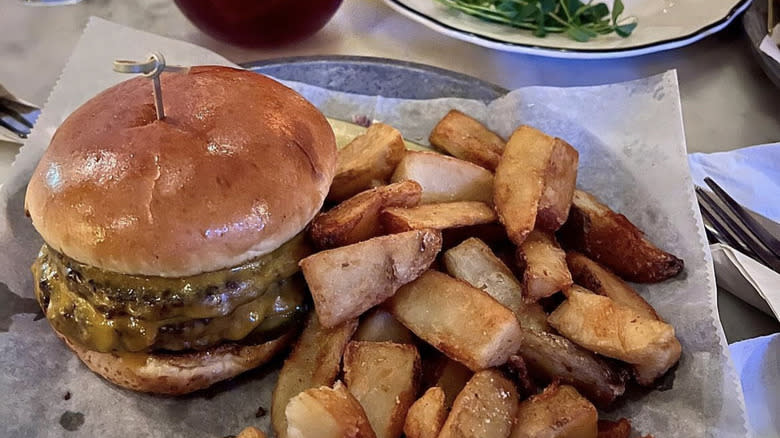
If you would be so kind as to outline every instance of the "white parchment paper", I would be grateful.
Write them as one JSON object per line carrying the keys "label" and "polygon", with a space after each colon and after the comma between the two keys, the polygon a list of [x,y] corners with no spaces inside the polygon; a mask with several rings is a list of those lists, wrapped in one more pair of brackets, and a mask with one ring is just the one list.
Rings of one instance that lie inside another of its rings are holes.
{"label": "white parchment paper", "polygon": [[[562,89],[541,87],[521,88],[489,104],[459,99],[417,101],[351,95],[290,83],[330,117],[347,120],[358,114],[397,126],[409,139],[423,143],[434,124],[451,108],[458,108],[486,122],[490,128],[505,136],[523,122],[565,139],[580,150],[579,184],[627,216],[659,245],[686,260],[685,270],[679,277],[661,284],[638,287],[641,292],[676,329],[684,350],[671,390],[629,394],[624,403],[605,417],[629,417],[639,431],[661,437],[743,437],[747,435],[742,392],[736,379],[718,318],[712,264],[694,198],[687,164],[676,73],[672,72],[637,81],[596,87]],[[31,137],[23,149],[0,195],[0,304],[4,310],[0,314],[0,435],[9,437],[110,436],[155,437],[226,436],[252,424],[268,431],[268,416],[256,416],[258,406],[268,409],[278,362],[191,396],[170,398],[139,394],[115,387],[91,372],[56,338],[45,319],[37,319],[29,268],[41,243],[23,212],[24,191],[28,178],[58,125],[69,113],[94,94],[128,77],[110,71],[114,58],[141,59],[152,50],[162,51],[170,64],[229,64],[226,60],[202,48],[137,31],[93,17],[58,81]]]}

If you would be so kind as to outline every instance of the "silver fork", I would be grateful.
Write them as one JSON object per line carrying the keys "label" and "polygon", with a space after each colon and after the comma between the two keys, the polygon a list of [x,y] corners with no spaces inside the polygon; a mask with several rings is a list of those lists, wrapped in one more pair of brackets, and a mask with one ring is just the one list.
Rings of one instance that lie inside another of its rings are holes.
{"label": "silver fork", "polygon": [[0,97],[0,126],[1,126],[16,134],[20,138],[25,139],[29,135],[33,125],[28,119],[23,116],[18,104],[7,99]]}
{"label": "silver fork", "polygon": [[[710,178],[706,176],[704,180],[713,192],[710,192],[696,185],[695,189],[703,217],[713,227],[707,231],[711,237],[748,255],[780,274],[780,240],[754,219],[751,214]],[[716,202],[716,198],[721,202]]]}

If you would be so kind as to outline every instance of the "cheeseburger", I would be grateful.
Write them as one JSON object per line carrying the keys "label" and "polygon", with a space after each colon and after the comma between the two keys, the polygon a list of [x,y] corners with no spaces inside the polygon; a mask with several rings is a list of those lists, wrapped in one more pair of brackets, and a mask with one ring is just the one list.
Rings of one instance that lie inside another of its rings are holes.
{"label": "cheeseburger", "polygon": [[34,172],[26,192],[26,211],[45,242],[33,267],[36,296],[54,330],[90,369],[120,386],[144,392],[179,394],[195,391],[265,363],[286,344],[307,306],[307,291],[298,271],[298,261],[311,253],[301,232],[321,207],[333,179],[336,162],[335,138],[326,118],[295,91],[263,76],[237,69],[209,66],[192,68],[187,72],[161,75],[166,118],[157,121],[151,81],[141,77],[125,81],[88,100],[62,123]]}

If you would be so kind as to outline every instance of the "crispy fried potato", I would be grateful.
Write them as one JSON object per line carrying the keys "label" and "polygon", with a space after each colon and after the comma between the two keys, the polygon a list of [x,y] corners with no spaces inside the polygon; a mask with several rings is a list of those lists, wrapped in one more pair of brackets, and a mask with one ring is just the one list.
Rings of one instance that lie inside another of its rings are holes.
{"label": "crispy fried potato", "polygon": [[564,252],[558,244],[553,235],[539,230],[533,230],[518,248],[516,255],[519,264],[525,267],[523,279],[526,295],[529,300],[536,301],[541,298],[549,296],[572,285],[572,278],[567,266]]}
{"label": "crispy fried potato", "polygon": [[598,420],[598,438],[629,438],[631,433],[631,426],[629,420],[622,418],[616,422],[605,420]]}
{"label": "crispy fried potato", "polygon": [[645,386],[651,386],[662,376],[680,360],[682,347],[677,337],[667,340],[666,343],[657,347],[655,354],[651,360],[634,365],[634,377],[639,384]]}
{"label": "crispy fried potato", "polygon": [[471,437],[478,438],[485,437],[500,438],[509,436],[518,407],[518,396],[514,384],[503,376],[500,372],[494,369],[490,369],[475,373],[457,397],[440,433],[438,438],[464,438]]}
{"label": "crispy fried potato", "polygon": [[519,323],[512,312],[482,291],[440,272],[429,270],[416,280],[404,286],[386,302],[387,309],[403,324],[419,337],[451,358],[460,362],[475,371],[503,364],[519,347],[521,335]]}
{"label": "crispy fried potato", "polygon": [[599,406],[603,408],[607,407],[625,392],[626,373],[612,367],[607,361],[580,347],[565,338],[551,333],[523,330],[523,339],[518,353],[524,360],[526,365],[533,376],[546,382],[556,380],[573,386]]}
{"label": "crispy fried potato", "polygon": [[451,275],[470,284],[475,287],[484,291],[515,314],[522,327],[531,329],[544,331],[548,329],[546,320],[547,316],[540,305],[536,303],[526,303],[523,297],[523,288],[511,271],[493,252],[485,243],[476,238],[471,238],[464,241],[459,245],[446,251],[442,257],[447,270]]}
{"label": "crispy fried potato", "polygon": [[483,202],[465,201],[459,202],[427,204],[409,208],[397,207],[389,207],[384,209],[381,214],[382,225],[387,232],[396,233],[417,229],[440,229],[438,230],[491,223],[496,221],[497,217],[493,209]]}
{"label": "crispy fried potato", "polygon": [[511,438],[596,438],[598,414],[596,409],[588,400],[583,397],[572,386],[552,384],[541,393],[521,402],[517,412],[517,421],[512,431]]}
{"label": "crispy fried potato", "polygon": [[419,383],[420,367],[420,358],[415,346],[410,344],[399,344],[388,342],[360,342],[352,341],[347,347],[344,357],[344,379],[349,390],[363,408],[377,438],[396,438],[401,435],[406,415],[416,396]]}
{"label": "crispy fried potato", "polygon": [[520,400],[526,398],[539,392],[539,388],[536,382],[532,377],[523,357],[519,355],[512,355],[509,359],[505,368],[505,369],[515,383],[519,391]]}
{"label": "crispy fried potato", "polygon": [[588,289],[576,284],[573,284],[567,288],[562,290],[562,293],[567,297],[573,292],[579,292],[589,294],[594,294],[594,292]]}
{"label": "crispy fried potato", "polygon": [[576,179],[578,167],[578,151],[563,140],[556,138],[553,145],[545,175],[544,186],[538,208],[536,223],[536,227],[548,231],[556,231],[565,223],[568,217],[574,191],[576,187]]}
{"label": "crispy fried potato", "polygon": [[457,158],[471,162],[491,170],[495,169],[503,151],[505,143],[503,139],[488,129],[478,121],[457,110],[452,110],[433,128],[428,141],[434,146],[444,150]]}
{"label": "crispy fried potato", "polygon": [[445,393],[440,387],[430,387],[425,394],[412,404],[407,413],[403,429],[406,438],[437,438],[447,416],[447,411],[445,405]]}
{"label": "crispy fried potato", "polygon": [[357,317],[372,307],[384,301],[395,293],[399,287],[415,279],[431,265],[441,248],[441,232],[433,230],[416,230],[403,233],[372,238],[366,241],[317,253],[300,261],[300,265],[310,290],[320,322],[325,327],[332,327],[350,319]]}
{"label": "crispy fried potato", "polygon": [[254,427],[250,426],[243,429],[235,438],[267,438],[264,432]]}
{"label": "crispy fried potato", "polygon": [[478,201],[492,204],[493,176],[491,172],[477,165],[455,158],[433,152],[407,151],[392,176],[391,181],[396,182],[407,180],[417,181],[422,187],[422,198],[421,203],[451,202],[460,201]]}
{"label": "crispy fried potato", "polygon": [[285,410],[288,425],[286,436],[290,438],[375,438],[376,436],[372,429],[363,409],[358,402],[341,382],[337,382],[332,388],[326,387],[312,388],[300,393],[291,399]]}
{"label": "crispy fried potato", "polygon": [[595,261],[603,265],[625,280],[642,283],[650,283],[659,282],[675,276],[682,271],[684,264],[682,260],[660,249],[651,243],[638,228],[631,223],[626,217],[613,211],[590,194],[581,190],[575,190],[571,211],[568,220],[558,235],[566,247],[583,253]]}
{"label": "crispy fried potato", "polygon": [[430,357],[426,358],[426,362],[430,367],[432,362],[433,369],[426,386],[437,387],[441,388],[444,392],[445,396],[445,408],[450,409],[454,401],[457,396],[474,373],[464,365],[441,354],[434,357]]}
{"label": "crispy fried potato", "polygon": [[384,309],[377,307],[368,312],[361,317],[357,330],[352,338],[357,341],[392,342],[404,344],[410,344],[414,343],[414,336],[406,327],[396,320],[394,316]]}
{"label": "crispy fried potato", "polygon": [[421,198],[422,188],[415,181],[404,181],[398,183],[382,186],[359,193],[326,212],[318,214],[311,223],[310,234],[312,240],[316,246],[322,249],[326,249],[343,246],[355,243],[383,234],[383,230],[379,218],[381,210],[388,207],[412,207],[418,205]]}
{"label": "crispy fried potato", "polygon": [[497,212],[502,223],[506,226],[509,237],[517,246],[522,243],[538,222],[539,227],[548,231],[555,231],[564,223],[567,218],[575,183],[578,158],[576,150],[562,140],[549,136],[531,127],[521,126],[512,135],[496,168],[493,198]]}
{"label": "crispy fried potato", "polygon": [[674,334],[674,328],[670,325],[657,320],[645,318],[631,308],[618,304],[608,297],[571,290],[568,297],[548,318],[548,322],[559,332],[576,343],[594,352],[642,367],[644,371],[637,377],[640,384],[649,384],[657,377],[661,375],[679,360],[681,348]]}
{"label": "crispy fried potato", "polygon": [[374,123],[361,135],[352,140],[348,145],[338,151],[336,174],[327,197],[328,201],[337,202],[345,200],[358,193],[373,187],[386,183],[403,157],[406,150],[401,133],[391,126],[380,123]]}
{"label": "crispy fried potato", "polygon": [[539,203],[544,187],[544,174],[548,164],[553,139],[539,131],[527,126],[521,126],[512,135],[507,143],[495,172],[494,191],[493,195],[495,207],[501,221],[505,226],[509,237],[517,245],[522,244],[535,225]]}
{"label": "crispy fried potato", "polygon": [[600,295],[607,296],[622,305],[632,308],[645,318],[661,320],[651,305],[635,290],[625,282],[614,274],[594,261],[582,254],[571,250],[566,255],[566,261],[574,282]]}
{"label": "crispy fried potato", "polygon": [[306,325],[294,348],[281,369],[272,395],[271,416],[271,423],[277,436],[283,438],[287,436],[287,424],[285,414],[285,409],[290,399],[302,391],[323,385],[331,385],[335,380],[339,372],[342,354],[346,346],[356,329],[357,325],[357,320],[350,321],[330,329],[326,329],[321,326],[316,315],[312,312],[309,317]]}

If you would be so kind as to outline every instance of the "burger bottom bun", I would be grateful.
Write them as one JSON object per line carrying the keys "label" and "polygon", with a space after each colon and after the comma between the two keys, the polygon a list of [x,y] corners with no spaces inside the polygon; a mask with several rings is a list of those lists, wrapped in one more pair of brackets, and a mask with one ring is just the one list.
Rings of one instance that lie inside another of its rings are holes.
{"label": "burger bottom bun", "polygon": [[168,395],[182,395],[206,388],[220,381],[228,379],[268,362],[277,353],[288,344],[294,334],[288,333],[266,343],[254,345],[243,345],[232,343],[223,344],[207,350],[180,354],[146,354],[138,353],[122,355],[92,351],[73,343],[58,332],[57,334],[92,371],[119,386],[136,391]]}

